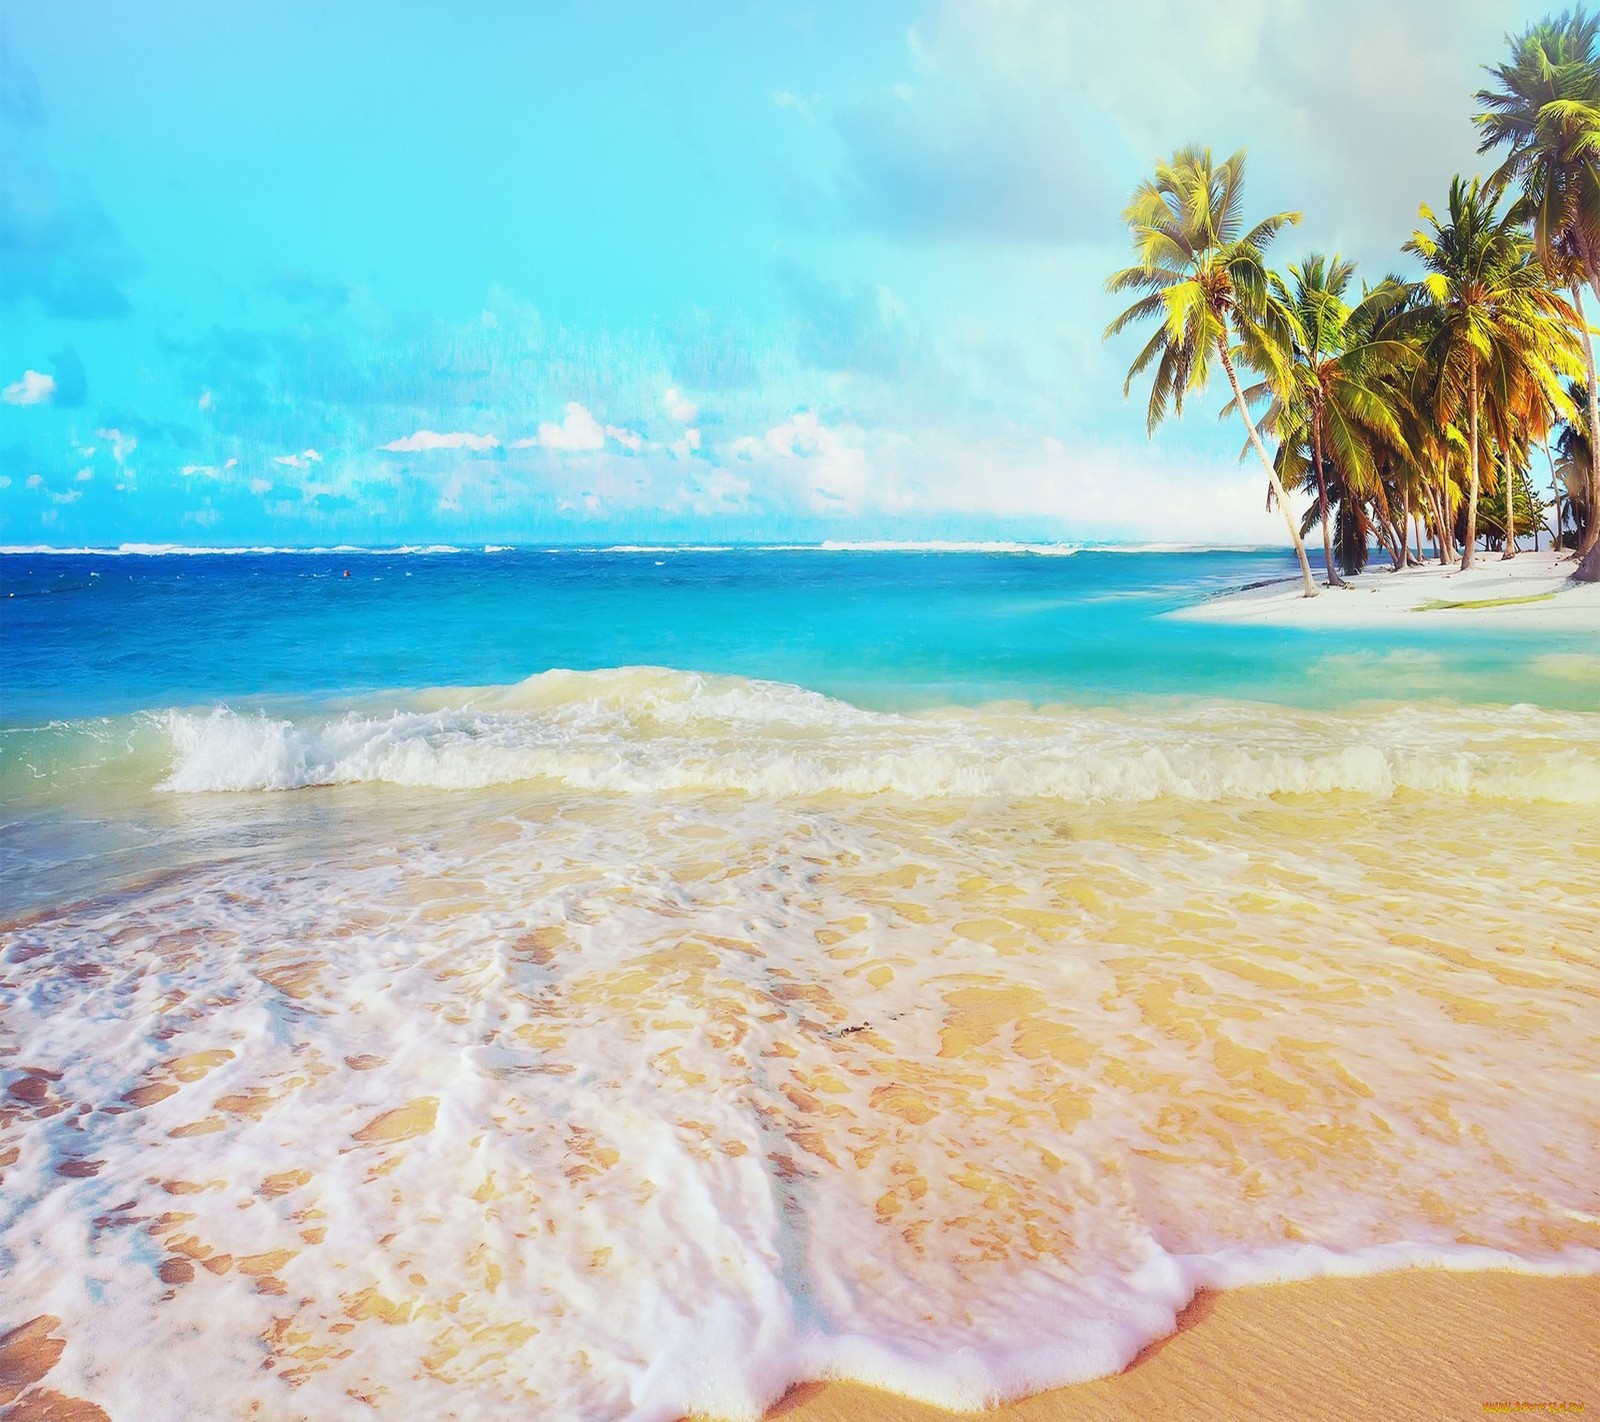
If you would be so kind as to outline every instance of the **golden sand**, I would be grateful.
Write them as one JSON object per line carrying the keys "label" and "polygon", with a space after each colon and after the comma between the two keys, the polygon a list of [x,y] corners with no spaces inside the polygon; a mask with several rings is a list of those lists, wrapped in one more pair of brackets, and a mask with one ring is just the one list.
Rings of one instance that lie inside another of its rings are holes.
{"label": "golden sand", "polygon": [[767,1416],[789,1422],[934,1422],[969,1416],[995,1422],[1149,1422],[1159,1419],[1332,1422],[1381,1417],[1386,1422],[1433,1422],[1504,1415],[1575,1416],[1600,1414],[1600,1277],[1537,1277],[1505,1272],[1462,1273],[1416,1270],[1358,1278],[1327,1279],[1200,1294],[1180,1316],[1176,1333],[1151,1345],[1120,1375],[1034,1396],[986,1413],[952,1413],[848,1383],[804,1384],[792,1390]]}

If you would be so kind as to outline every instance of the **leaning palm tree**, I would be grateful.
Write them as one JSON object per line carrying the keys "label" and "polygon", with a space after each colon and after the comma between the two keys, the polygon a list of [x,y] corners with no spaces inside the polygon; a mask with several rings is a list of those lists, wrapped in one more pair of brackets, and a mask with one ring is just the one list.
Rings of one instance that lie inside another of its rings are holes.
{"label": "leaning palm tree", "polygon": [[1310,454],[1310,474],[1314,478],[1329,586],[1345,585],[1334,564],[1328,483],[1329,466],[1339,469],[1342,504],[1352,511],[1381,488],[1375,449],[1399,444],[1402,438],[1386,377],[1412,354],[1403,340],[1387,338],[1374,330],[1383,314],[1404,304],[1407,290],[1395,281],[1367,291],[1353,308],[1345,299],[1356,268],[1350,261],[1315,254],[1289,269],[1293,290],[1273,276],[1273,292],[1295,319],[1283,327],[1292,343],[1275,364],[1282,371],[1266,421],[1273,424],[1294,413],[1303,421]]}
{"label": "leaning palm tree", "polygon": [[1299,213],[1278,213],[1246,228],[1241,205],[1245,158],[1243,150],[1214,165],[1209,149],[1191,146],[1158,163],[1154,177],[1141,183],[1123,214],[1133,238],[1136,262],[1107,281],[1110,292],[1140,291],[1143,295],[1106,328],[1107,340],[1133,322],[1154,318],[1160,325],[1131,365],[1123,392],[1154,362],[1156,369],[1148,408],[1147,429],[1152,434],[1170,412],[1181,416],[1185,396],[1205,386],[1216,360],[1224,370],[1251,442],[1268,476],[1296,551],[1307,598],[1317,593],[1300,533],[1281,482],[1243,399],[1235,361],[1276,372],[1278,353],[1287,343],[1283,329],[1293,318],[1274,298],[1262,250],[1282,228],[1299,220]]}
{"label": "leaning palm tree", "polygon": [[1432,230],[1417,229],[1405,248],[1420,257],[1428,271],[1422,283],[1434,301],[1436,316],[1425,354],[1435,374],[1432,402],[1435,420],[1463,425],[1468,443],[1468,503],[1461,568],[1470,568],[1475,550],[1485,380],[1497,347],[1513,350],[1551,370],[1571,374],[1577,350],[1570,330],[1577,318],[1570,305],[1550,288],[1522,229],[1528,214],[1526,203],[1514,203],[1501,210],[1499,189],[1456,177],[1451,184],[1447,222],[1441,222],[1425,204],[1419,212]]}
{"label": "leaning palm tree", "polygon": [[[1477,92],[1483,111],[1474,117],[1481,133],[1480,153],[1504,145],[1509,152],[1493,180],[1498,183],[1519,179],[1530,205],[1537,254],[1548,272],[1570,290],[1587,364],[1590,427],[1600,427],[1600,383],[1596,379],[1593,346],[1583,314],[1581,286],[1585,281],[1600,299],[1600,66],[1595,53],[1600,21],[1579,9],[1533,25],[1519,37],[1510,40],[1511,62],[1490,68],[1496,86]],[[1590,501],[1600,499],[1600,450],[1597,446],[1588,475]],[[1579,549],[1580,559],[1600,545],[1600,528],[1591,527]],[[1578,576],[1600,581],[1600,557],[1581,562]]]}

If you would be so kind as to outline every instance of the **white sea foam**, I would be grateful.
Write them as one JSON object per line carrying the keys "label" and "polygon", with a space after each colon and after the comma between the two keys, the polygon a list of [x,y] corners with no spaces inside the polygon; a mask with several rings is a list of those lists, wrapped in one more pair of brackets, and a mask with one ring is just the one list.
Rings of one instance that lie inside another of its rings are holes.
{"label": "white sea foam", "polygon": [[964,541],[960,540],[874,540],[854,541],[829,540],[817,545],[822,552],[891,552],[1025,554],[1040,556],[1070,556],[1079,551],[1078,545],[1065,543],[1034,543],[1005,540]]}
{"label": "white sea foam", "polygon": [[[0,1152],[16,1146],[0,1197],[0,1330],[39,1314],[56,1318],[67,1347],[44,1385],[129,1417],[529,1416],[671,1422],[687,1413],[753,1419],[797,1379],[847,1376],[962,1409],[1116,1369],[1172,1324],[1195,1288],[1413,1266],[1600,1270],[1592,1192],[1600,1161],[1593,1007],[1600,969],[1577,936],[1600,912],[1594,885],[1548,850],[1571,818],[1563,807],[1423,793],[1353,817],[1346,796],[1144,807],[903,797],[597,796],[555,783],[472,796],[282,796],[272,837],[244,801],[235,853],[109,898],[69,906],[0,934]],[[611,737],[727,734],[729,743],[900,734],[927,718],[881,718],[789,688],[633,671],[543,678],[478,697],[480,715],[589,724]],[[1389,743],[1554,736],[1574,726],[1524,709],[1483,717],[1388,713]],[[1048,716],[989,711],[958,721],[1003,737]],[[1211,708],[1248,726],[1258,748],[1282,713]],[[1303,741],[1314,723],[1286,717],[1274,734]]]}
{"label": "white sea foam", "polygon": [[607,554],[634,554],[689,553],[698,554],[743,551],[769,551],[764,549],[730,544],[618,544],[599,548],[577,545],[569,549],[552,551],[596,552]]}
{"label": "white sea foam", "polygon": [[161,789],[178,792],[288,790],[319,785],[378,783],[460,790],[544,779],[581,790],[630,794],[731,791],[766,797],[893,794],[916,799],[1038,798],[1071,802],[1220,801],[1341,793],[1383,800],[1405,792],[1585,805],[1600,804],[1600,720],[1525,706],[1496,711],[1439,708],[1327,713],[1232,705],[1133,714],[1071,708],[879,715],[787,684],[634,667],[607,672],[548,672],[510,687],[424,696],[421,706],[385,714],[294,720],[220,710],[166,716],[174,760]]}

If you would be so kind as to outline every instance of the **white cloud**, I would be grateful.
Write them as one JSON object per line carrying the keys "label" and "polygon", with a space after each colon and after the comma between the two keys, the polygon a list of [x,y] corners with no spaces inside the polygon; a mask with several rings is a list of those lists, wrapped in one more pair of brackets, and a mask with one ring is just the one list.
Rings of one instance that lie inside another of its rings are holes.
{"label": "white cloud", "polygon": [[465,449],[472,451],[485,451],[498,447],[499,441],[493,435],[478,435],[466,432],[438,432],[422,428],[411,435],[380,446],[385,451],[408,453],[429,451]]}
{"label": "white cloud", "polygon": [[574,401],[566,405],[564,419],[560,425],[548,422],[540,424],[536,443],[546,448],[568,451],[598,450],[605,445],[605,432],[591,413],[581,404]]}
{"label": "white cloud", "polygon": [[877,507],[899,507],[901,500],[890,497],[886,485],[871,490],[871,471],[865,450],[860,443],[861,431],[853,426],[828,427],[820,421],[814,411],[802,411],[756,438],[748,436],[735,440],[729,451],[736,460],[750,461],[798,484],[809,507],[816,512],[852,513],[860,511],[872,493]]}
{"label": "white cloud", "polygon": [[88,467],[78,469],[74,477],[77,482],[89,482],[95,477],[92,469]]}
{"label": "white cloud", "polygon": [[12,479],[8,476],[0,475],[0,489],[11,487]]}
{"label": "white cloud", "polygon": [[[137,439],[130,435],[126,435],[118,428],[101,428],[96,431],[97,437],[110,442],[113,461],[121,468],[125,463],[127,458],[137,447]],[[93,454],[92,449],[85,453]]]}
{"label": "white cloud", "polygon": [[0,393],[0,398],[6,403],[16,405],[31,405],[49,402],[56,391],[56,381],[49,375],[28,368],[19,380],[5,387]]}
{"label": "white cloud", "polygon": [[694,422],[699,412],[699,407],[694,401],[682,396],[677,388],[673,387],[668,389],[663,396],[662,405],[669,418],[680,424],[688,425]]}
{"label": "white cloud", "polygon": [[221,477],[222,471],[218,466],[208,465],[185,465],[180,469],[181,474],[187,477],[203,476],[208,478],[217,479]]}
{"label": "white cloud", "polygon": [[[853,519],[852,537],[891,536],[907,517],[952,528],[1004,525],[1026,538],[1079,540],[1277,545],[1286,541],[1280,515],[1263,513],[1262,478],[1254,467],[1223,458],[1188,457],[1152,446],[1135,449],[1014,429],[971,437],[947,428],[922,426],[913,433],[828,423],[806,410],[759,434],[736,439],[726,448],[727,467],[708,465],[664,502],[702,514],[748,507],[767,513],[802,512]],[[747,490],[716,484],[725,473],[746,482]]]}
{"label": "white cloud", "polygon": [[313,448],[309,448],[298,454],[293,454],[275,457],[273,462],[281,466],[299,469],[305,469],[314,464],[322,462],[322,455]]}
{"label": "white cloud", "polygon": [[35,473],[29,475],[25,482],[25,486],[30,489],[37,489],[43,487],[45,481],[41,475]]}
{"label": "white cloud", "polygon": [[202,411],[210,410],[213,404],[213,396],[211,391],[208,389],[202,391],[197,402],[197,408]]}
{"label": "white cloud", "polygon": [[701,448],[701,434],[698,428],[689,428],[684,431],[680,438],[667,446],[668,453],[679,459],[688,459]]}
{"label": "white cloud", "polygon": [[564,419],[560,424],[545,422],[540,425],[537,435],[514,441],[510,447],[516,449],[539,447],[564,452],[595,452],[604,448],[608,438],[631,452],[642,449],[644,441],[637,432],[614,425],[602,425],[585,406],[573,400],[566,405]]}
{"label": "white cloud", "polygon": [[52,502],[57,505],[70,504],[79,501],[83,496],[83,490],[75,488],[61,493],[50,492],[49,496]]}
{"label": "white cloud", "polygon": [[255,495],[263,495],[271,491],[274,486],[269,480],[257,477],[251,480],[249,486],[250,492]]}
{"label": "white cloud", "polygon": [[1136,449],[1045,437],[1017,438],[997,436],[966,442],[935,433],[881,456],[914,490],[917,510],[1038,522],[1057,536],[1083,540],[1274,544],[1285,540],[1281,515],[1264,513],[1262,477],[1253,465],[1186,459],[1155,447]]}

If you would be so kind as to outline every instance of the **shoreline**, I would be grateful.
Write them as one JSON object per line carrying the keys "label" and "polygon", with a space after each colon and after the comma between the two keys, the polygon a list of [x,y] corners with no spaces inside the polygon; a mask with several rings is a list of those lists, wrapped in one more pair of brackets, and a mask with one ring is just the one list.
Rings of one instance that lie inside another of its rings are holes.
{"label": "shoreline", "polygon": [[1173,620],[1269,626],[1406,629],[1463,626],[1552,631],[1600,631],[1600,584],[1578,584],[1571,581],[1572,554],[1545,549],[1502,560],[1500,553],[1480,554],[1465,573],[1454,563],[1442,568],[1436,561],[1395,572],[1382,557],[1349,580],[1349,590],[1325,587],[1319,558],[1312,561],[1320,595],[1310,600],[1303,596],[1298,575],[1216,595],[1167,615]]}
{"label": "shoreline", "polygon": [[1291,1416],[1323,1422],[1370,1416],[1430,1422],[1516,1411],[1581,1415],[1600,1406],[1600,1276],[1546,1276],[1499,1270],[1465,1272],[1413,1268],[1370,1276],[1336,1277],[1200,1292],[1179,1315],[1175,1332],[1148,1345],[1124,1371],[1109,1377],[1042,1392],[981,1412],[951,1412],[851,1382],[799,1383],[766,1413],[767,1422],[944,1422],[965,1418],[996,1422],[1143,1422],[1156,1418],[1216,1419],[1230,1422]]}

